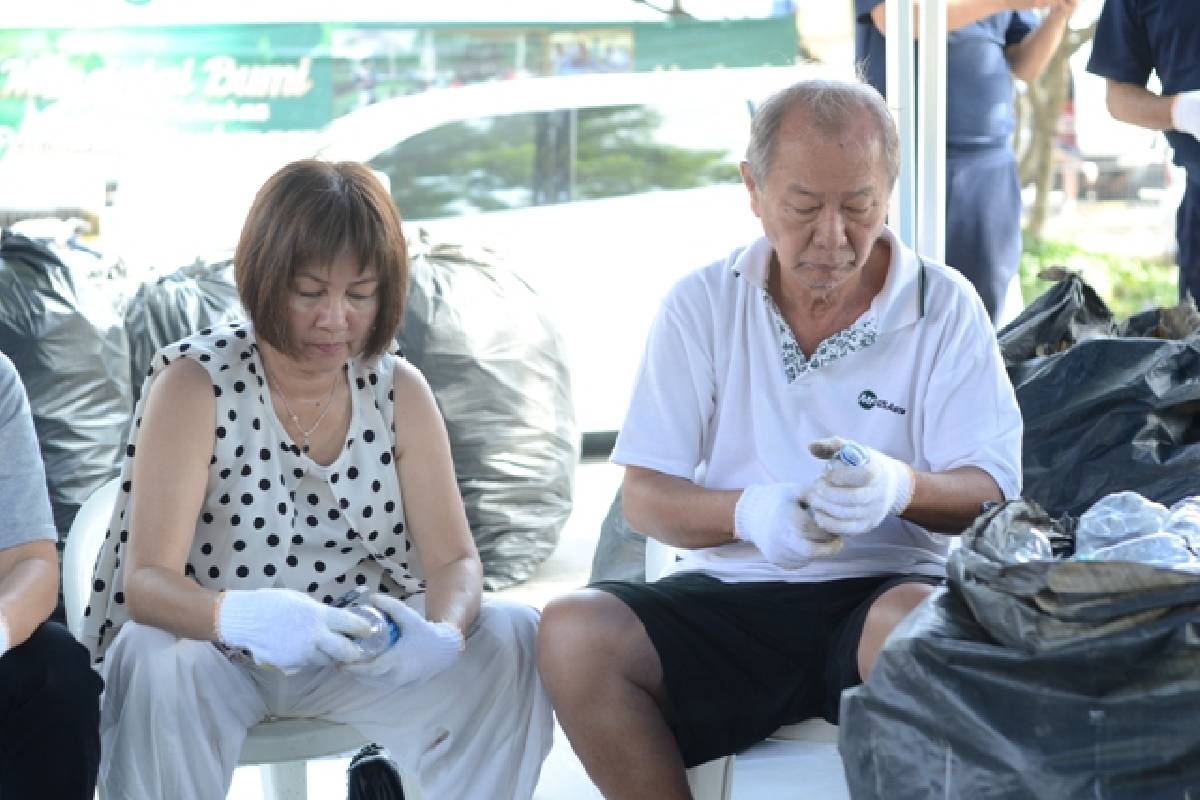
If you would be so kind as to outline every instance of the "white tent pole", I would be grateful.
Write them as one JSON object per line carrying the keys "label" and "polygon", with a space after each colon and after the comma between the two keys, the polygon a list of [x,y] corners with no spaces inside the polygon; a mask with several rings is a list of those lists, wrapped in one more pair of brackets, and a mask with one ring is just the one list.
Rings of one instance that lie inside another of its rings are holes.
{"label": "white tent pole", "polygon": [[919,74],[917,144],[918,149],[917,216],[917,251],[932,260],[942,262],[945,257],[946,100],[946,0],[923,0],[920,23]]}
{"label": "white tent pole", "polygon": [[916,194],[915,188],[916,150],[914,139],[915,124],[914,97],[915,89],[913,47],[913,16],[911,0],[892,0],[886,4],[886,94],[899,128],[901,156],[900,172],[891,202],[890,213],[893,228],[901,240],[910,247],[915,246]]}

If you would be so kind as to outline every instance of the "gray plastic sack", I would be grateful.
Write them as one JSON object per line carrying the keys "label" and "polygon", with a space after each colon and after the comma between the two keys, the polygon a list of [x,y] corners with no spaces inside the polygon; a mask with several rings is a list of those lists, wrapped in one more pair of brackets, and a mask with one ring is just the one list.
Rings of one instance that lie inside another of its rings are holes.
{"label": "gray plastic sack", "polygon": [[494,591],[529,579],[536,567],[552,553],[572,507],[574,471],[581,447],[575,422],[566,357],[562,340],[540,297],[492,253],[433,243],[422,237],[410,241],[411,277],[405,316],[399,338],[404,354],[427,378],[447,425],[457,477],[469,522],[484,565],[484,588]]}
{"label": "gray plastic sack", "polygon": [[1200,781],[1200,579],[1185,572],[1132,563],[1049,560],[1006,562],[1011,543],[1036,528],[1046,535],[1058,557],[1070,551],[1069,523],[1049,518],[1035,504],[1015,500],[980,516],[948,562],[949,585],[915,610],[888,639],[867,682],[841,696],[839,744],[852,797],[896,800],[943,798],[1001,798],[1016,800],[1130,800],[1193,796]]}
{"label": "gray plastic sack", "polygon": [[202,259],[155,280],[143,283],[125,308],[124,323],[130,344],[130,371],[135,403],[140,396],[141,388],[155,353],[161,348],[205,328],[244,318],[233,276],[233,261],[228,257],[207,261]]}
{"label": "gray plastic sack", "polygon": [[102,284],[89,284],[85,279],[94,257],[82,251],[63,252],[60,248],[5,231],[0,234],[0,349],[13,361],[25,385],[45,467],[48,491],[61,541],[65,538],[80,505],[91,493],[117,473],[133,405],[128,372],[128,341],[112,300]]}

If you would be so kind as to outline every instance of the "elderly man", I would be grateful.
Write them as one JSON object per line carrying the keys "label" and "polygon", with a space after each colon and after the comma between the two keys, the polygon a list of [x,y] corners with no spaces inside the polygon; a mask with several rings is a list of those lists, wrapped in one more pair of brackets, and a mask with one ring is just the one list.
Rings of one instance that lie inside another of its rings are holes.
{"label": "elderly man", "polygon": [[0,451],[6,455],[0,474],[0,551],[0,797],[90,800],[94,794],[100,751],[98,728],[101,679],[90,667],[87,652],[62,625],[47,621],[55,606],[59,576],[55,547],[57,535],[46,490],[43,466],[25,393],[13,364],[0,353]]}
{"label": "elderly man", "polygon": [[775,95],[756,112],[742,176],[765,236],[681,280],[666,297],[655,324],[613,461],[625,465],[624,505],[632,526],[684,552],[674,574],[651,584],[602,582],[552,602],[544,613],[539,642],[540,667],[565,731],[596,785],[611,798],[687,798],[684,768],[745,748],[784,724],[819,715],[836,722],[840,692],[866,677],[887,634],[940,581],[950,537],[974,519],[982,504],[1018,494],[1021,420],[983,304],[963,276],[939,264],[923,263],[883,225],[890,192],[898,171],[898,134],[880,95],[864,84],[805,80]]}

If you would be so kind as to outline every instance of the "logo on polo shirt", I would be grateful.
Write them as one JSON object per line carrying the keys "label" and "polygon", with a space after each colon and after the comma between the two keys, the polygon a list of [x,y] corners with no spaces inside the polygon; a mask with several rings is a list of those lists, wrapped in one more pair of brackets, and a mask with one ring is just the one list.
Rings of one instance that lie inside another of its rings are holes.
{"label": "logo on polo shirt", "polygon": [[861,408],[868,411],[877,408],[883,409],[901,415],[906,414],[906,409],[886,400],[879,398],[876,393],[868,389],[861,392],[858,396],[857,402]]}

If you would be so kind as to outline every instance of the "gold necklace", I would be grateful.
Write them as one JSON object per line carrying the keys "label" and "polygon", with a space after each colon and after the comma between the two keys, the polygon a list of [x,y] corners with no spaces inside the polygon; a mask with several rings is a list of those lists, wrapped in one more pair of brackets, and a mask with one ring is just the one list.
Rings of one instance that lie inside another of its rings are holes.
{"label": "gold necklace", "polygon": [[301,446],[301,451],[306,454],[310,451],[311,437],[324,420],[332,406],[332,399],[338,384],[338,378],[336,374],[325,402],[325,407],[311,427],[307,430],[304,429],[297,414],[293,410],[287,397],[278,383],[268,371],[267,375],[270,385],[278,392],[287,412],[295,427],[301,434],[302,441]]}

